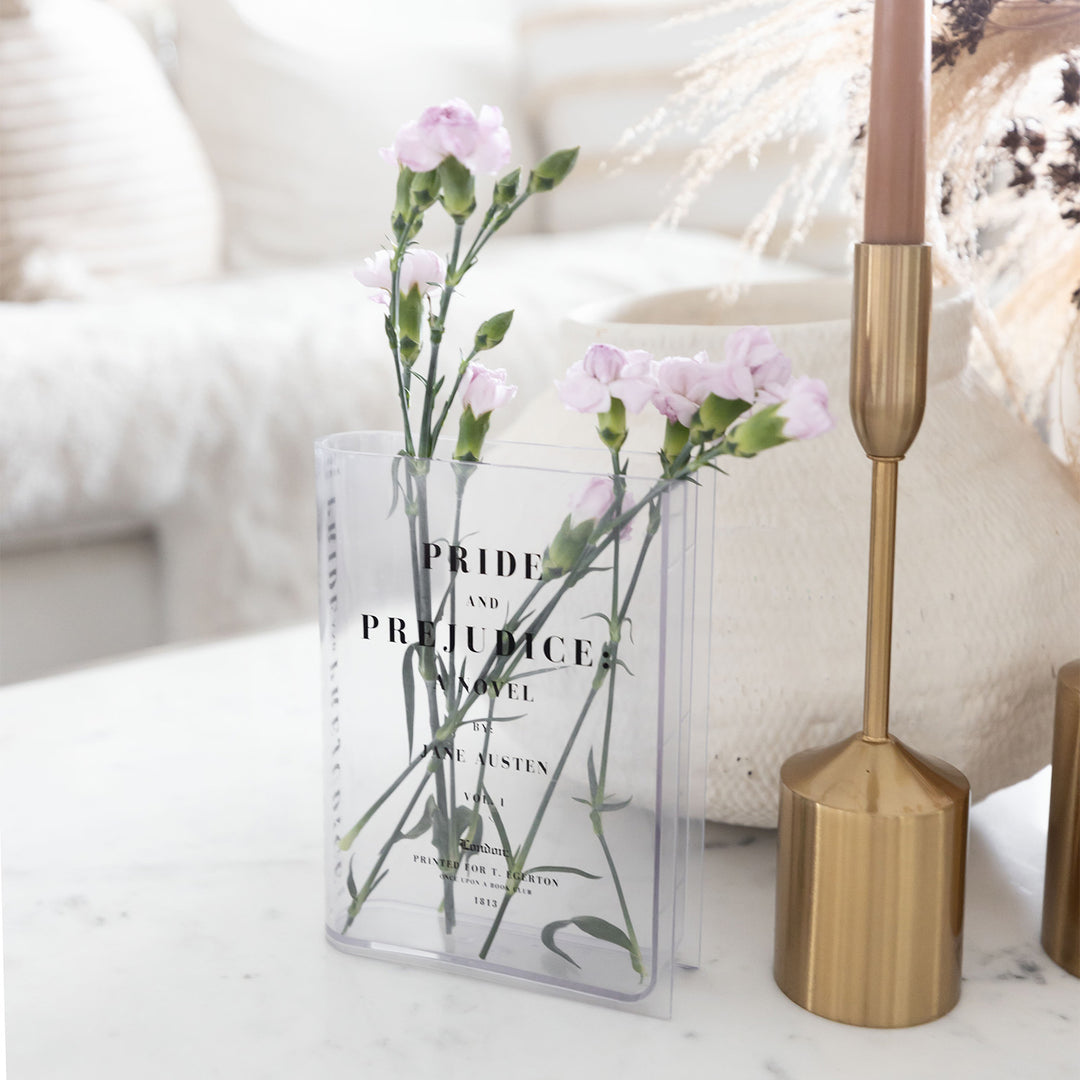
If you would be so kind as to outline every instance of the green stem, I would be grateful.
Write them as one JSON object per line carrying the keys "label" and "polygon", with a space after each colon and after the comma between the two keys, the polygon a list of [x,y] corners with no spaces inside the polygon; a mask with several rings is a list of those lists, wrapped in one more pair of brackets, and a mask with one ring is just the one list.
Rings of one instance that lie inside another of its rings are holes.
{"label": "green stem", "polygon": [[463,228],[463,223],[456,223],[451,253],[441,297],[438,318],[431,323],[428,374],[425,390],[420,432],[420,456],[429,458],[434,452],[431,424],[433,411],[439,352],[449,307],[457,281],[457,267]]}
{"label": "green stem", "polygon": [[457,278],[457,284],[474,263],[479,253],[487,243],[531,195],[527,193],[518,197],[513,203],[509,204],[508,212],[498,217],[488,225],[479,230],[461,264],[462,268]]}
{"label": "green stem", "polygon": [[434,426],[431,438],[433,453],[447,418],[451,405],[455,399],[462,380],[469,364],[476,355],[478,350],[474,347],[464,359],[459,366],[455,382],[445,400],[439,417]]}
{"label": "green stem", "polygon": [[374,886],[378,873],[393,847],[401,837],[403,828],[432,774],[426,771],[423,777],[390,836],[381,849],[379,856],[360,889],[350,905],[342,933],[347,933]]}
{"label": "green stem", "polygon": [[406,767],[385,792],[380,796],[375,801],[353,827],[338,843],[339,849],[343,851],[348,850],[360,832],[371,818],[404,781],[412,771],[423,759],[423,755],[419,755],[410,761]]}
{"label": "green stem", "polygon": [[631,963],[634,970],[644,979],[646,971],[640,948],[634,929],[628,906],[614,860],[601,827],[597,835],[611,874],[624,920],[627,935],[631,943]]}
{"label": "green stem", "polygon": [[399,321],[400,299],[400,264],[408,243],[408,237],[418,214],[414,209],[409,216],[402,237],[396,245],[392,259],[392,277],[390,295],[390,320],[393,331],[391,344],[398,389],[398,394],[402,417],[406,453],[412,456],[415,452],[408,410],[409,396],[409,383],[408,372],[401,360],[399,339],[400,333]]}
{"label": "green stem", "polygon": [[[559,780],[588,713],[605,677],[601,675],[594,683],[582,707],[539,805],[525,840],[514,855],[513,864],[514,870],[521,872],[525,866],[528,855]],[[479,954],[481,959],[486,958],[512,897],[516,892],[516,884],[511,881],[508,874],[508,883],[498,910]]]}
{"label": "green stem", "polygon": [[[529,852],[584,721],[604,681],[615,673],[614,656],[606,674],[598,672],[535,815],[525,840],[514,856],[514,869],[520,872],[526,864]],[[616,625],[620,625],[625,618],[655,531],[650,513],[650,526],[637,559],[629,587],[621,605],[616,612]],[[637,972],[643,973],[643,966],[622,888],[613,861],[608,860],[627,924],[628,935],[636,948],[631,958]],[[507,888],[479,955],[485,959],[511,900],[517,889]],[[599,822],[600,815],[594,811],[595,822],[602,844],[606,849],[606,842],[602,836],[602,826]],[[609,540],[597,550],[597,555],[609,542],[614,543],[618,534],[609,532]],[[608,724],[610,725],[613,699],[609,689]]]}
{"label": "green stem", "polygon": [[[488,721],[485,726],[485,731],[476,783],[476,790],[473,794],[474,806],[464,838],[469,843],[474,843],[480,819],[482,800],[485,794],[484,782],[493,723],[491,721],[494,712],[495,704],[494,698],[489,705],[488,716]],[[463,865],[467,860],[468,855],[460,861]],[[456,869],[454,875],[455,879],[457,875]]]}
{"label": "green stem", "polygon": [[623,917],[627,935],[631,943],[631,962],[634,970],[643,978],[646,972],[638,941],[620,877],[604,832],[603,806],[606,801],[606,779],[613,722],[617,672],[618,650],[621,638],[621,626],[627,615],[655,530],[653,509],[650,505],[649,522],[626,593],[620,606],[618,580],[619,552],[616,544],[613,571],[612,606],[612,629],[609,654],[610,672],[599,775],[591,815],[592,824],[607,863]]}
{"label": "green stem", "polygon": [[[426,471],[415,476],[416,496],[416,515],[410,518],[411,552],[415,602],[418,624],[430,622],[431,616],[430,576],[419,568],[419,553],[430,540]],[[454,810],[453,795],[454,782],[452,776],[450,782],[451,794],[448,802],[446,770],[447,757],[440,756],[435,776],[437,805],[447,825],[445,839],[439,847],[440,855],[449,861],[451,854],[450,845]],[[428,705],[429,727],[434,742],[441,727],[434,660],[434,646],[429,646],[428,662],[422,667]],[[443,910],[446,933],[452,932],[455,922],[455,909],[453,879],[448,875],[443,877]],[[453,769],[453,753],[447,756]]]}

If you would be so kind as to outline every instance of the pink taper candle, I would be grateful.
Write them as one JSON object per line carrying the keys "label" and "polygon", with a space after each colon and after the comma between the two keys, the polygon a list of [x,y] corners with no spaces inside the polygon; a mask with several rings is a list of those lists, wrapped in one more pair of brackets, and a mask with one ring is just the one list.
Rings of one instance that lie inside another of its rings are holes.
{"label": "pink taper candle", "polygon": [[875,0],[864,228],[864,242],[886,244],[922,244],[924,237],[925,196],[929,90],[929,24],[930,0]]}

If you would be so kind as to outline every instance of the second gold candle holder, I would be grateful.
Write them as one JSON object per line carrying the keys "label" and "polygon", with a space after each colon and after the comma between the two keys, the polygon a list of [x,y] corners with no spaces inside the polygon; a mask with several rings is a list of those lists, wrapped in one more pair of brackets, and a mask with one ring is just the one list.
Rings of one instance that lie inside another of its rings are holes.
{"label": "second gold candle holder", "polygon": [[935,1019],[951,1009],[959,998],[969,785],[963,774],[948,764],[914,752],[888,733],[889,695],[898,464],[916,436],[924,412],[931,289],[930,248],[925,245],[860,244],[856,246],[852,352],[851,413],[861,444],[873,462],[867,643],[863,730],[838,744],[794,755],[782,766],[774,975],[780,988],[799,1005],[829,1019],[870,1027],[904,1027]]}

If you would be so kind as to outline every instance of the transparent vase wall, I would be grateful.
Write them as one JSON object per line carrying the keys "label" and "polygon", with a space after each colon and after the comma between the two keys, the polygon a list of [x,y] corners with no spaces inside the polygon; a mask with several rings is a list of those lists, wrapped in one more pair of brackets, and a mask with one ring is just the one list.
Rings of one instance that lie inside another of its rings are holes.
{"label": "transparent vase wall", "polygon": [[[659,498],[659,525],[647,543],[649,509],[637,514],[627,535],[588,558],[588,572],[573,578],[544,575],[543,558],[583,488],[611,471],[607,453],[513,444],[490,444],[481,465],[462,466],[438,455],[421,469],[400,455],[400,435],[354,433],[329,437],[316,446],[326,739],[327,934],[341,949],[422,963],[451,964],[488,977],[518,979],[655,1015],[669,1015],[674,964],[696,965],[699,949],[707,686],[713,483],[671,485]],[[640,500],[655,488],[655,460],[631,461],[627,499]],[[610,624],[617,567],[619,607],[628,603],[613,658]]]}

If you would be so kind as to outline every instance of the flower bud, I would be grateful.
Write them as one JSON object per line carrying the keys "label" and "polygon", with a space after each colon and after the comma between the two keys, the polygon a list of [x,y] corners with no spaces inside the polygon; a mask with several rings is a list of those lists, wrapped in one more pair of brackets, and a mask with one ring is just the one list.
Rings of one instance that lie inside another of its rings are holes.
{"label": "flower bud", "polygon": [[435,169],[426,172],[413,174],[409,192],[409,203],[411,208],[423,212],[432,206],[438,197],[440,186],[439,170]]}
{"label": "flower bud", "polygon": [[719,438],[733,421],[752,407],[748,401],[740,400],[733,400],[710,393],[702,404],[692,426],[702,442],[708,442]]}
{"label": "flower bud", "polygon": [[493,194],[493,204],[497,207],[509,206],[516,198],[518,191],[521,171],[519,167],[499,180],[495,186]]}
{"label": "flower bud", "polygon": [[498,314],[485,321],[478,330],[475,338],[474,347],[477,352],[488,350],[497,346],[502,342],[511,324],[514,312],[510,310]]}
{"label": "flower bud", "polygon": [[531,172],[528,180],[527,191],[529,195],[552,190],[562,182],[574,167],[579,153],[579,147],[554,152],[539,163]]}
{"label": "flower bud", "polygon": [[408,292],[399,296],[398,321],[400,355],[405,366],[411,366],[419,356],[422,337],[422,327],[424,308],[419,286],[413,285]]}
{"label": "flower bud", "polygon": [[665,434],[662,450],[664,458],[669,462],[674,460],[684,449],[689,439],[689,429],[677,421],[669,420],[666,425]]}
{"label": "flower bud", "polygon": [[460,419],[458,440],[453,456],[456,461],[469,462],[479,462],[483,445],[490,423],[491,411],[486,412],[479,417],[475,416],[470,406],[465,406]]}
{"label": "flower bud", "polygon": [[777,414],[780,404],[773,404],[751,416],[732,430],[728,437],[737,455],[747,457],[782,444],[788,440],[784,434],[785,418]]}
{"label": "flower bud", "polygon": [[395,237],[400,241],[403,237],[410,208],[410,193],[414,172],[406,166],[401,166],[399,170],[396,192],[395,206],[392,215],[392,226]]}
{"label": "flower bud", "polygon": [[572,570],[581,556],[592,535],[595,525],[594,519],[587,519],[574,526],[571,515],[567,515],[560,528],[543,555],[542,564],[542,578],[546,581],[560,577]]}
{"label": "flower bud", "polygon": [[475,180],[472,173],[453,156],[444,159],[438,168],[442,191],[441,198],[446,210],[457,224],[463,224],[476,208],[475,189]]}
{"label": "flower bud", "polygon": [[598,413],[598,432],[602,443],[611,449],[617,451],[621,448],[627,437],[626,412],[625,405],[621,399],[612,396],[609,411]]}

